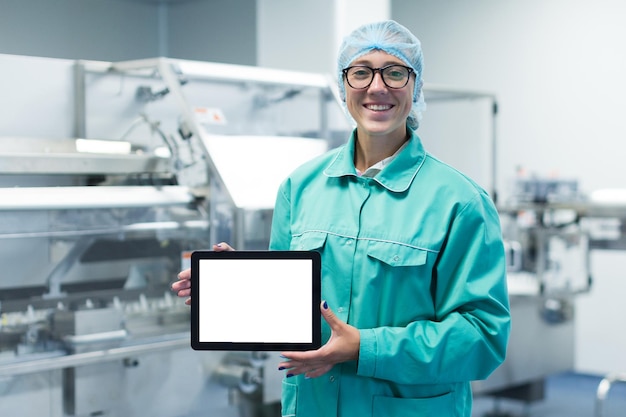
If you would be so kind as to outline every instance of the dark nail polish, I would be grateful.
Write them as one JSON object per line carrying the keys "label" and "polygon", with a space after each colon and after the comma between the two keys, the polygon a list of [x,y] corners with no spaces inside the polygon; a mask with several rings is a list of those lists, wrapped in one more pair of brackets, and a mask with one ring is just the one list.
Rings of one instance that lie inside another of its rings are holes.
{"label": "dark nail polish", "polygon": [[286,377],[288,378],[290,378],[294,375],[292,374],[287,374]]}
{"label": "dark nail polish", "polygon": [[277,369],[280,371],[281,371],[285,369],[285,367],[282,367],[282,366]]}
{"label": "dark nail polish", "polygon": [[326,301],[324,301],[323,306],[324,309],[328,309],[328,305]]}

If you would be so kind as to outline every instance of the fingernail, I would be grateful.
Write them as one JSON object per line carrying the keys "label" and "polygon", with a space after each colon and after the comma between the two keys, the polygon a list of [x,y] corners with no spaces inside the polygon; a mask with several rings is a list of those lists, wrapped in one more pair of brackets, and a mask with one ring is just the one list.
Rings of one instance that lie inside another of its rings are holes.
{"label": "fingernail", "polygon": [[280,371],[281,371],[285,369],[286,368],[282,366],[277,369]]}
{"label": "fingernail", "polygon": [[221,247],[222,246],[221,243],[216,244],[217,247]]}
{"label": "fingernail", "polygon": [[324,309],[328,309],[328,305],[326,301],[324,301],[323,306]]}
{"label": "fingernail", "polygon": [[294,375],[292,374],[288,374],[287,373],[286,378],[290,378]]}

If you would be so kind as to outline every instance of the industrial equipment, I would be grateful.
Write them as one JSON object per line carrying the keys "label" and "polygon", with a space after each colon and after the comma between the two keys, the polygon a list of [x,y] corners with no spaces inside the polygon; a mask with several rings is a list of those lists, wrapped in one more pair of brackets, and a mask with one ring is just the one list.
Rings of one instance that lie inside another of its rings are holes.
{"label": "industrial equipment", "polygon": [[[626,200],[624,190],[599,190],[586,195],[579,191],[577,180],[533,177],[517,179],[512,196],[498,206],[502,221],[507,259],[509,292],[511,302],[513,325],[506,361],[488,380],[476,382],[476,392],[495,397],[519,400],[530,403],[544,399],[544,379],[557,373],[575,370],[575,344],[576,296],[592,291],[594,280],[590,256],[592,250],[621,250],[625,249]],[[508,415],[495,412],[489,416]]]}
{"label": "industrial equipment", "polygon": [[279,414],[281,372],[276,371],[274,353],[248,352],[197,352],[190,349],[189,308],[169,290],[179,270],[188,266],[190,251],[210,248],[213,243],[226,240],[238,249],[267,249],[272,209],[279,183],[296,166],[344,140],[351,128],[335,96],[329,79],[320,75],[162,58],[120,63],[60,60],[0,55],[1,76],[12,81],[3,97],[9,97],[0,126],[0,374],[0,415],[34,417],[133,416],[146,415],[167,417],[200,415],[258,416]]}

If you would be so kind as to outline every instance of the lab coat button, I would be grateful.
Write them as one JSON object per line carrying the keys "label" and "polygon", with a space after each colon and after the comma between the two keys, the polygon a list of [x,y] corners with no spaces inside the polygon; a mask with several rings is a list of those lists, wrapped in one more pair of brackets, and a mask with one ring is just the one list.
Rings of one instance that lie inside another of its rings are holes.
{"label": "lab coat button", "polygon": [[396,256],[393,256],[392,260],[395,262],[397,262],[401,259],[400,258],[398,255],[394,255]]}
{"label": "lab coat button", "polygon": [[329,379],[329,380],[332,384],[335,380],[335,377],[334,376],[330,376]]}

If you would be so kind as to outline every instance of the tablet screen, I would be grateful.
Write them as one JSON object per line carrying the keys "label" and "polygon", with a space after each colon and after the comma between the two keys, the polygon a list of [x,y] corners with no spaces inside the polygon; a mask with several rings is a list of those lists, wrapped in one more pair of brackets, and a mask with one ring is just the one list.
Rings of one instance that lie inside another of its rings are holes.
{"label": "tablet screen", "polygon": [[317,349],[321,346],[320,279],[320,257],[318,252],[288,251],[197,251],[192,253],[192,286],[191,323],[192,349],[200,350],[292,351]]}

